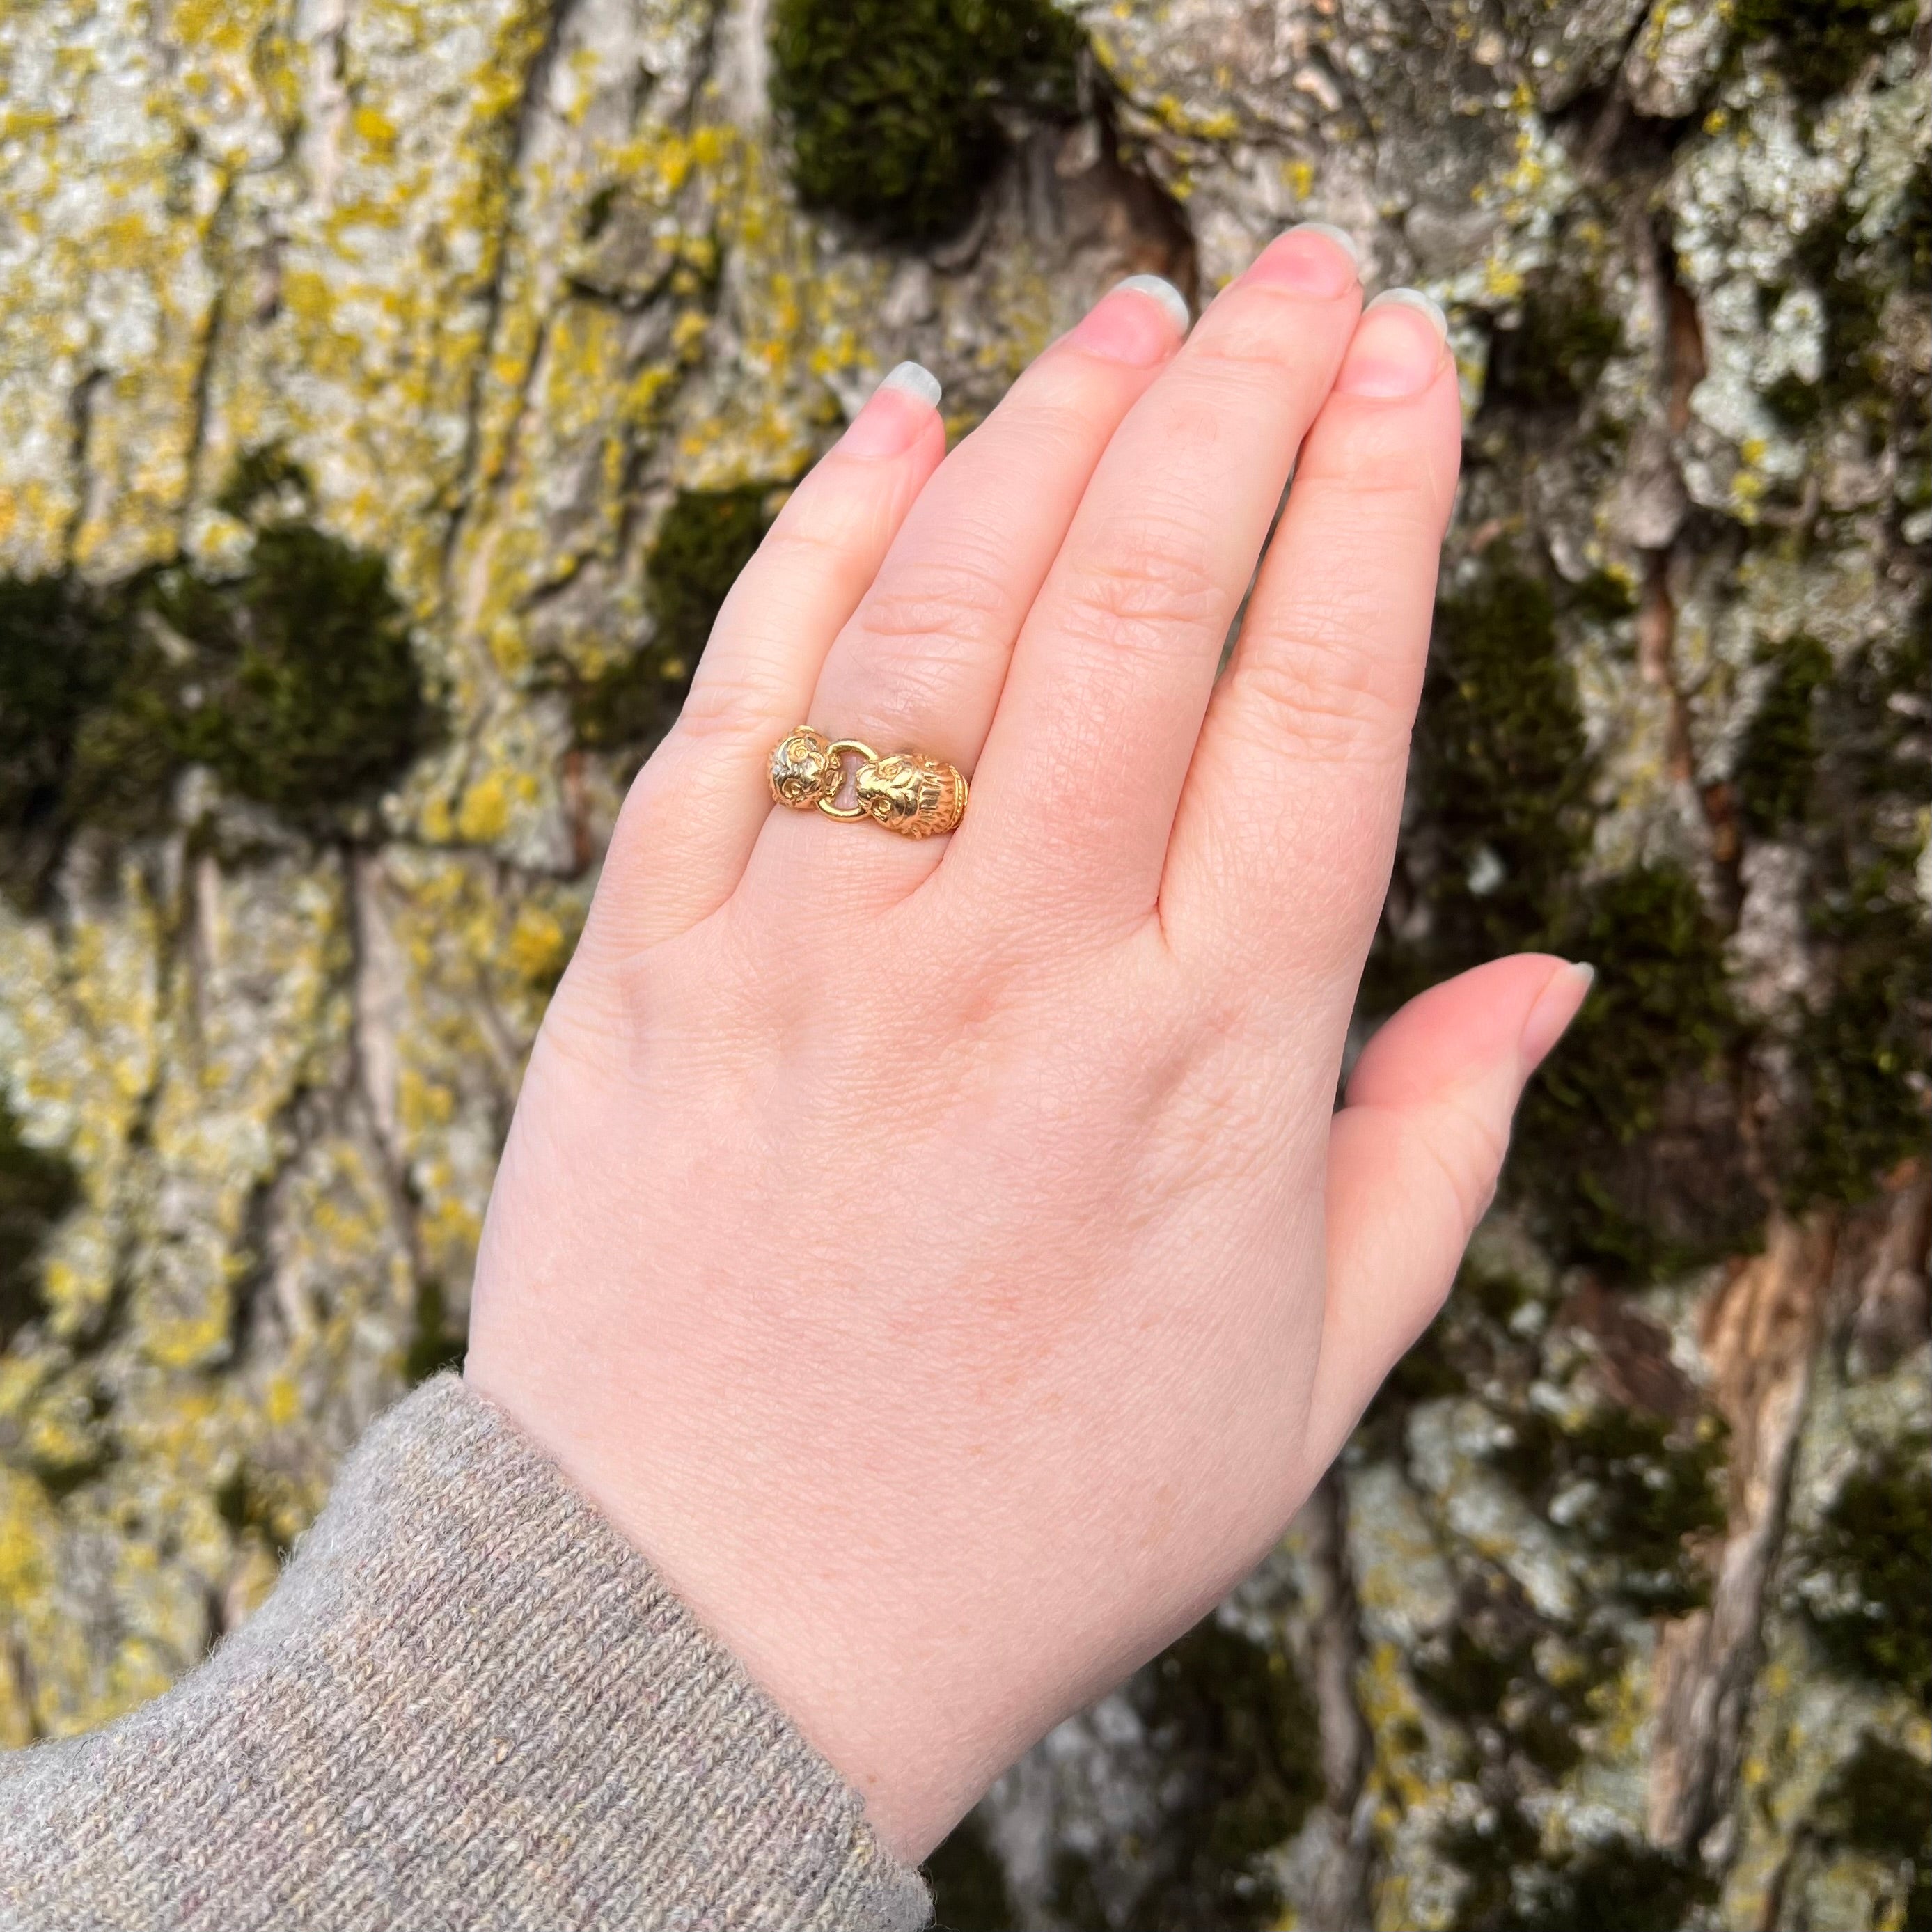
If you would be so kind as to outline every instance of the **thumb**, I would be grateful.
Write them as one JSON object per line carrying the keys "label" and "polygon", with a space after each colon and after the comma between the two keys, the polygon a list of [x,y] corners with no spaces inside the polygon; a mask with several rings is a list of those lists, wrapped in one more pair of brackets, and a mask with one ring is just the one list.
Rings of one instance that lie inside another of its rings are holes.
{"label": "thumb", "polygon": [[1590,988],[1594,969],[1532,953],[1492,962],[1430,989],[1403,1006],[1370,1040],[1349,1080],[1346,1103],[1331,1125],[1327,1193],[1328,1280],[1322,1342],[1310,1420],[1310,1445],[1326,1460],[1337,1451],[1381,1381],[1442,1306],[1470,1235],[1492,1198],[1516,1106],[1526,1082],[1576,1016]]}

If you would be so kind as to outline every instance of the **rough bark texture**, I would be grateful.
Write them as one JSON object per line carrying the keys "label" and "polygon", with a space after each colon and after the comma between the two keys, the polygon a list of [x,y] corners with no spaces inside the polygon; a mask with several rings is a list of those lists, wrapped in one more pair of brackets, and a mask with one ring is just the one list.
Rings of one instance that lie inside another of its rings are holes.
{"label": "rough bark texture", "polygon": [[1364,1000],[1365,1025],[1426,979],[1515,945],[1563,945],[1602,967],[1591,1009],[1531,1106],[1504,1192],[1442,1322],[1393,1380],[1276,1558],[1215,1618],[1015,1768],[935,1862],[955,1927],[1885,1927],[1932,1923],[1925,908],[1932,243],[1927,16],[1905,0],[1167,0],[1078,8],[934,0],[47,0],[0,8],[0,1725],[6,1743],[88,1727],[156,1692],[261,1601],[346,1446],[385,1402],[458,1351],[476,1234],[522,1058],[583,912],[623,781],[674,709],[718,598],[781,493],[896,359],[933,367],[961,429],[1112,279],[1153,268],[1204,298],[1288,220],[1338,220],[1364,241],[1373,280],[1425,286],[1450,310],[1469,428],[1402,854]]}

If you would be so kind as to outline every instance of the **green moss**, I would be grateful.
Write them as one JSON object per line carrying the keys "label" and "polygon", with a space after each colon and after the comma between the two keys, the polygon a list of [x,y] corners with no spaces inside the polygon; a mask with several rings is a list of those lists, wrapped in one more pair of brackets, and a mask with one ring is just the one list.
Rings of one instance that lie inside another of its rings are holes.
{"label": "green moss", "polygon": [[1504,558],[1472,585],[1438,603],[1418,726],[1413,832],[1406,848],[1424,883],[1430,928],[1427,941],[1403,958],[1384,954],[1380,962],[1388,1006],[1439,976],[1505,952],[1546,942],[1560,924],[1572,877],[1588,850],[1590,766],[1573,677],[1558,650],[1555,605],[1546,586]]}
{"label": "green moss", "polygon": [[1932,1766],[1894,1742],[1868,1731],[1862,1734],[1857,1749],[1836,1772],[1820,1800],[1814,1828],[1826,1839],[1876,1856],[1932,1862]]}
{"label": "green moss", "polygon": [[32,900],[67,841],[84,824],[125,835],[154,829],[164,820],[170,787],[187,765],[208,766],[230,791],[261,802],[316,832],[334,832],[396,778],[431,737],[436,722],[413,658],[407,622],[380,559],[320,531],[293,513],[307,501],[298,471],[270,452],[244,463],[221,500],[232,512],[257,518],[244,562],[230,575],[177,565],[98,587],[68,575],[0,580],[0,880],[20,898]]}
{"label": "green moss", "polygon": [[1888,1921],[1916,1932],[1932,1924],[1932,1766],[1892,1742],[1868,1731],[1862,1734],[1857,1749],[1838,1769],[1822,1793],[1809,1826],[1810,1834],[1826,1845],[1860,1852],[1890,1864],[1909,1867],[1903,1918]]}
{"label": "green moss", "polygon": [[1126,1922],[1157,1932],[1209,1924],[1235,1932],[1275,1923],[1282,1903],[1274,1882],[1256,1861],[1291,1838],[1321,1792],[1318,1716],[1289,1660],[1277,1649],[1258,1645],[1210,1616],[1169,1649],[1144,1673],[1142,1717],[1163,1745],[1163,1758],[1178,1758],[1192,1772],[1189,1795],[1165,1835],[1182,1852],[1180,1864],[1142,1892]]}
{"label": "green moss", "polygon": [[1514,1801],[1492,1808],[1480,1822],[1460,1822],[1438,1832],[1436,1849],[1462,1873],[1465,1882],[1450,1932],[1496,1932],[1496,1929],[1517,1925],[1516,1875],[1520,1869],[1532,1867],[1539,1854],[1539,1838],[1534,1826]]}
{"label": "green moss", "polygon": [[1288,1658],[1277,1648],[1259,1646],[1210,1616],[1172,1648],[1150,1669],[1156,1692],[1148,1716],[1154,1731],[1178,1732],[1181,1744],[1202,1766],[1193,1802],[1176,1823],[1175,1840],[1191,1848],[1191,1857],[1164,1888],[1140,1902],[1132,1922],[1158,1928],[1210,1923],[1232,1931],[1274,1923],[1282,1902],[1273,1882],[1256,1866],[1260,1856],[1287,1842],[1322,1791],[1316,1712]]}
{"label": "green moss", "polygon": [[725,597],[756,550],[770,523],[769,488],[757,484],[718,492],[682,491],[674,499],[662,523],[647,564],[644,598],[654,626],[650,647],[611,665],[594,678],[572,680],[569,698],[577,741],[593,749],[612,750],[648,743],[664,729],[684,695]]}
{"label": "green moss", "polygon": [[1786,1191],[1794,1207],[1822,1198],[1852,1203],[1870,1197],[1886,1174],[1924,1150],[1927,1130],[1925,995],[1923,968],[1928,944],[1927,922],[1918,906],[1901,904],[1886,890],[1882,875],[1875,873],[1816,912],[1814,926],[1832,959],[1832,991],[1821,1007],[1807,1014],[1798,1033],[1796,1057],[1804,1081],[1797,1159]]}
{"label": "green moss", "polygon": [[1819,103],[1852,82],[1890,32],[1901,31],[1910,25],[1912,10],[1892,0],[1737,0],[1732,20],[1736,44],[1742,47],[1774,40],[1780,49],[1780,65],[1796,94],[1808,102]]}
{"label": "green moss", "polygon": [[[1780,648],[1736,771],[1738,816],[1746,836],[1799,843],[1809,856],[1805,901],[1814,974],[1804,1004],[1779,1022],[1799,1091],[1745,1146],[1741,1086],[1756,1037],[1729,995],[1724,933],[1692,878],[1673,864],[1647,864],[1586,884],[1594,776],[1559,636],[1565,626],[1622,620],[1630,600],[1619,579],[1555,587],[1496,545],[1440,604],[1418,728],[1409,814],[1390,915],[1364,977],[1364,1007],[1384,1014],[1425,986],[1509,951],[1544,949],[1594,962],[1598,980],[1575,1027],[1526,1096],[1502,1187],[1560,1264],[1582,1264],[1610,1282],[1636,1282],[1752,1248],[1761,1234],[1768,1180],[1794,1208],[1822,1198],[1856,1202],[1926,1143],[1932,1074],[1932,993],[1922,968],[1931,938],[1915,882],[1928,789],[1928,624],[1922,611],[1835,670],[1819,642],[1802,636]],[[1844,273],[1837,338],[1855,361],[1875,322],[1863,285]],[[1850,244],[1839,232],[1816,242],[1833,274]]]}
{"label": "green moss", "polygon": [[1531,287],[1522,301],[1520,324],[1514,329],[1499,329],[1493,338],[1484,398],[1485,406],[1573,412],[1594,388],[1608,359],[1620,346],[1622,326],[1618,316],[1603,306],[1594,289],[1581,282],[1548,278]]}
{"label": "green moss", "polygon": [[795,182],[802,202],[839,214],[897,242],[926,243],[962,226],[1005,148],[1004,119],[1016,112],[1063,118],[1075,111],[1079,31],[1071,19],[1044,0],[778,0],[772,16],[772,101],[790,130]]}
{"label": "green moss", "polygon": [[1786,1195],[1794,1208],[1820,1198],[1852,1202],[1868,1196],[1886,1172],[1924,1150],[1932,1074],[1932,995],[1923,968],[1932,939],[1915,878],[1924,832],[1918,808],[1932,787],[1932,749],[1924,723],[1932,654],[1922,609],[1891,637],[1862,650],[1813,700],[1817,746],[1802,836],[1810,860],[1807,910],[1818,982],[1802,1015],[1792,1056],[1802,1082],[1799,1100],[1771,1145]]}
{"label": "green moss", "polygon": [[1626,578],[1608,570],[1594,571],[1570,589],[1570,604],[1582,616],[1599,622],[1612,622],[1634,614],[1637,607],[1636,598]]}
{"label": "green moss", "polygon": [[1692,880],[1678,867],[1642,865],[1576,895],[1550,938],[1556,950],[1595,964],[1597,981],[1568,1036],[1524,1101],[1509,1174],[1538,1230],[1560,1259],[1588,1264],[1607,1280],[1641,1281],[1751,1246],[1761,1226],[1766,1204],[1749,1180],[1733,1106],[1727,1097],[1729,1056],[1740,1030],[1726,980],[1723,940]]}
{"label": "green moss", "polygon": [[1889,288],[1899,280],[1899,267],[1886,248],[1874,254],[1853,239],[1851,211],[1840,205],[1805,233],[1794,250],[1793,263],[1801,278],[1816,292],[1822,305],[1825,326],[1820,375],[1808,407],[1787,388],[1776,392],[1786,409],[1796,408],[1808,420],[1824,408],[1862,404],[1880,418],[1889,412],[1885,398],[1886,370],[1882,356],[1883,307]]}
{"label": "green moss", "polygon": [[285,1504],[278,1507],[271,1485],[264,1484],[252,1476],[247,1463],[238,1462],[231,1476],[214,1492],[213,1498],[218,1514],[238,1540],[252,1529],[258,1534],[278,1561],[285,1561],[292,1551],[296,1534]]}
{"label": "green moss", "polygon": [[1496,1719],[1505,1696],[1533,1672],[1531,1650],[1540,1628],[1531,1618],[1526,1630],[1507,1634],[1498,1642],[1480,1618],[1472,1619],[1466,1602],[1450,1629],[1426,1640],[1411,1659],[1411,1672],[1418,1686],[1443,1713],[1463,1723]]}
{"label": "green moss", "polygon": [[674,500],[660,526],[647,568],[646,602],[655,625],[655,644],[665,660],[666,676],[688,680],[727,596],[760,543],[771,520],[767,506],[770,492],[765,485],[753,484],[724,492],[682,492]]}
{"label": "green moss", "polygon": [[1384,932],[1364,979],[1364,1004],[1384,1012],[1426,985],[1508,952],[1544,949],[1593,962],[1599,977],[1582,1016],[1527,1098],[1504,1182],[1560,1263],[1586,1263],[1609,1280],[1636,1280],[1753,1244],[1766,1204],[1748,1180],[1735,1106],[1724,1103],[1739,1027],[1726,987],[1723,939],[1689,877],[1672,866],[1646,866],[1586,886],[1594,776],[1573,679],[1557,644],[1560,620],[1624,614],[1628,588],[1606,584],[1568,592],[1562,609],[1550,588],[1506,555],[1492,553],[1477,580],[1440,602],[1419,719],[1401,872],[1415,902],[1403,910],[1404,938]]}
{"label": "green moss", "polygon": [[1115,1922],[1107,1910],[1100,1892],[1094,1861],[1070,1846],[1063,1845],[1055,1849],[1050,1893],[1057,1916],[1063,1924],[1082,1928],[1111,1928]]}
{"label": "green moss", "polygon": [[166,728],[180,760],[209,766],[230,790],[320,830],[338,824],[344,806],[372,800],[412,762],[431,735],[432,717],[414,658],[406,615],[388,585],[385,562],[305,524],[279,517],[257,530],[247,566],[233,578],[211,578],[182,568],[163,572],[155,584],[152,608],[192,650],[190,661],[146,686],[128,716],[143,736],[151,724]]}
{"label": "green moss", "polygon": [[1626,1406],[1601,1408],[1568,1423],[1528,1407],[1510,1418],[1514,1441],[1495,1453],[1496,1464],[1538,1509],[1548,1509],[1561,1492],[1572,1498],[1564,1536],[1617,1561],[1616,1593],[1634,1606],[1654,1615],[1681,1615],[1708,1600],[1709,1580],[1696,1543],[1724,1528],[1724,1432],[1715,1417],[1707,1415],[1695,1430],[1675,1430],[1666,1418]]}
{"label": "green moss", "polygon": [[67,574],[32,578],[0,578],[0,884],[21,899],[31,899],[74,822],[76,747],[83,727],[104,709],[128,658],[131,612],[126,593],[94,591]]}
{"label": "green moss", "polygon": [[1468,1297],[1490,1322],[1500,1326],[1507,1324],[1518,1312],[1536,1298],[1534,1291],[1514,1274],[1465,1262],[1457,1276],[1456,1290]]}
{"label": "green moss", "polygon": [[1800,634],[1774,654],[1773,674],[1740,751],[1735,779],[1740,811],[1747,827],[1762,836],[1773,836],[1808,812],[1816,758],[1814,699],[1833,674],[1830,655],[1815,638]]}
{"label": "green moss", "polygon": [[926,1861],[923,1872],[934,1897],[937,1932],[1012,1932],[1017,1922],[1001,1866],[991,1849],[976,1816],[969,1814]]}
{"label": "green moss", "polygon": [[1818,385],[1792,371],[1786,371],[1761,392],[1762,400],[1783,428],[1796,433],[1804,430],[1816,420],[1823,409],[1824,397]]}
{"label": "green moss", "polygon": [[1577,933],[1582,956],[1595,962],[1598,977],[1578,1025],[1591,1046],[1588,1068],[1571,1067],[1568,1092],[1624,1137],[1656,1126],[1659,1100],[1676,1069],[1712,1057],[1725,1044],[1735,1019],[1724,978],[1721,940],[1690,877],[1675,866],[1636,867],[1585,896]]}
{"label": "green moss", "polygon": [[1922,158],[1909,178],[1899,214],[1898,234],[1909,264],[1912,285],[1922,288],[1932,282],[1932,161]]}
{"label": "green moss", "polygon": [[314,502],[312,484],[306,472],[278,446],[272,444],[245,451],[237,460],[214,502],[216,509],[244,522],[262,519],[266,506],[269,515],[284,518],[314,513]]}
{"label": "green moss", "polygon": [[1467,1874],[1469,1880],[1452,1922],[1452,1932],[1682,1932],[1698,1908],[1715,1898],[1717,1884],[1690,1858],[1624,1838],[1578,1847],[1555,1859],[1542,1858],[1536,1829],[1514,1799],[1494,1808],[1485,1825],[1461,1824],[1440,1834],[1438,1846]]}
{"label": "green moss", "polygon": [[1376,1399],[1377,1404],[1393,1404],[1405,1411],[1417,1404],[1461,1394],[1468,1388],[1468,1376],[1454,1358],[1449,1330],[1438,1321],[1393,1369]]}
{"label": "green moss", "polygon": [[79,1198],[76,1177],[70,1165],[58,1156],[29,1144],[21,1136],[19,1121],[3,1096],[0,1097],[0,1348],[25,1324],[44,1312],[40,1272],[41,1253],[47,1234]]}
{"label": "green moss", "polygon": [[1373,1461],[1404,1454],[1408,1418],[1418,1405],[1511,1381],[1522,1370],[1526,1345],[1509,1329],[1512,1317],[1536,1295],[1532,1289],[1514,1275],[1465,1258],[1443,1309],[1422,1336],[1398,1362],[1373,1396],[1352,1442],[1356,1450]]}
{"label": "green moss", "polygon": [[1552,1627],[1535,1612],[1514,1581],[1498,1570],[1481,1570],[1465,1582],[1452,1623],[1421,1641],[1408,1659],[1412,1678],[1437,1710],[1465,1727],[1492,1734],[1550,1778],[1562,1777],[1582,1756],[1578,1732],[1589,1720],[1588,1696],[1618,1667],[1622,1650],[1613,1638],[1566,1646],[1562,1683],[1546,1678],[1538,1663],[1538,1646],[1550,1636]]}
{"label": "green moss", "polygon": [[1711,1903],[1717,1897],[1717,1882],[1691,1858],[1634,1840],[1621,1839],[1588,1845],[1557,1865],[1533,1874],[1526,1888],[1528,1908],[1520,1921],[1523,1932],[1572,1932],[1586,1924],[1594,1932],[1682,1932],[1698,1906]]}
{"label": "green moss", "polygon": [[1818,1594],[1803,1598],[1805,1615],[1834,1664],[1853,1675],[1899,1687],[1918,1702],[1932,1694],[1932,1593],[1925,1586],[1932,1570],[1932,1445],[1922,1434],[1874,1452],[1846,1479],[1806,1550],[1802,1573],[1826,1586]]}
{"label": "green moss", "polygon": [[451,1322],[444,1287],[440,1278],[428,1275],[418,1280],[416,1290],[412,1333],[405,1355],[404,1371],[413,1386],[445,1370],[460,1367],[466,1352],[466,1333]]}
{"label": "green moss", "polygon": [[1285,1901],[1262,1858],[1288,1841],[1322,1792],[1317,1713],[1287,1657],[1210,1618],[1178,1641],[1126,1687],[1161,1771],[1162,1825],[1150,1839],[1099,1847],[1086,1857],[1069,1852],[1056,1868],[1052,1909],[1060,1922],[1084,1927],[1122,1924],[1142,1932],[1185,1932],[1202,1925],[1232,1932],[1278,1924]]}

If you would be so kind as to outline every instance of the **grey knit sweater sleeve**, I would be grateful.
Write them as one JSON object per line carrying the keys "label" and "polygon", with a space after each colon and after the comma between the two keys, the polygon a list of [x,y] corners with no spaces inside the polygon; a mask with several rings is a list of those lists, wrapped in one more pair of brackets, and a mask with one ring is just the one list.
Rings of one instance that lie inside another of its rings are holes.
{"label": "grey knit sweater sleeve", "polygon": [[95,1734],[0,1756],[0,1925],[6,1932],[334,1928],[740,1928],[754,1932],[916,1932],[929,1916],[923,1884],[878,1843],[854,1795],[613,1530],[484,1399],[448,1376],[423,1387],[371,1427],[268,1604],[171,1693]]}

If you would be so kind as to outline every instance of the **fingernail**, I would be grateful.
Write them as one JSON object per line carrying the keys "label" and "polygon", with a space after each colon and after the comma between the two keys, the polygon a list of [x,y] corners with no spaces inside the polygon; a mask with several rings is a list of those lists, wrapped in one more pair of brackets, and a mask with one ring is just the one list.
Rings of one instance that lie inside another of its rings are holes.
{"label": "fingernail", "polygon": [[1150,274],[1138,274],[1124,279],[1113,292],[1133,291],[1150,297],[1165,308],[1176,330],[1184,334],[1190,326],[1190,317],[1187,302],[1178,288],[1162,278]]}
{"label": "fingernail", "polygon": [[1295,292],[1325,298],[1338,296],[1355,286],[1358,280],[1357,250],[1351,238],[1327,224],[1309,223],[1290,229],[1270,243],[1246,272],[1244,280],[1284,288]]}
{"label": "fingernail", "polygon": [[916,398],[928,406],[936,409],[943,393],[942,386],[937,377],[917,362],[905,361],[896,365],[880,380],[880,390],[900,392]]}
{"label": "fingernail", "polygon": [[1172,284],[1153,274],[1137,274],[1125,279],[1103,296],[1067,338],[1085,352],[1136,366],[1147,367],[1165,358],[1189,330],[1190,314],[1185,298]]}
{"label": "fingernail", "polygon": [[1366,397],[1394,398],[1417,394],[1428,386],[1443,362],[1448,320],[1438,304],[1418,290],[1396,289],[1378,294],[1368,305],[1357,328],[1334,386],[1340,392]]}
{"label": "fingernail", "polygon": [[1552,974],[1526,1020],[1520,1044],[1520,1059],[1525,1078],[1543,1061],[1574,1021],[1592,988],[1597,970],[1592,964],[1580,962],[1562,965]]}
{"label": "fingernail", "polygon": [[1413,310],[1428,317],[1438,342],[1446,342],[1448,331],[1447,316],[1438,302],[1423,291],[1412,288],[1399,287],[1381,292],[1366,305],[1371,309],[1385,305],[1395,305]]}
{"label": "fingernail", "polygon": [[1309,221],[1297,224],[1286,232],[1289,234],[1310,233],[1328,237],[1346,253],[1352,265],[1359,271],[1361,257],[1358,245],[1348,231],[1334,224],[1318,221]]}
{"label": "fingernail", "polygon": [[941,385],[932,373],[916,362],[899,363],[884,376],[842,438],[839,446],[845,454],[872,458],[898,454],[909,448],[925,429],[942,395]]}

